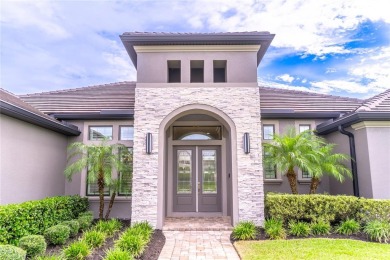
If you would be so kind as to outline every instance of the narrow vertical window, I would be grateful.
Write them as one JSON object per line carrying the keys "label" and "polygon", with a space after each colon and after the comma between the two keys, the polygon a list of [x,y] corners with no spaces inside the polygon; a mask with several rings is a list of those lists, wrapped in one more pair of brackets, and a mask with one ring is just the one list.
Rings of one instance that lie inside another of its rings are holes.
{"label": "narrow vertical window", "polygon": [[275,132],[275,126],[273,125],[263,125],[263,139],[266,140],[272,140],[273,138],[273,136]]}
{"label": "narrow vertical window", "polygon": [[179,60],[168,60],[168,65],[167,63],[168,69],[168,83],[180,83],[181,81],[181,61]]}
{"label": "narrow vertical window", "polygon": [[227,82],[226,65],[227,64],[226,60],[214,60],[213,63],[213,75],[214,81],[215,83],[222,82]]}
{"label": "narrow vertical window", "polygon": [[204,61],[202,60],[191,60],[190,63],[190,67],[191,71],[190,80],[191,83],[204,82]]}
{"label": "narrow vertical window", "polygon": [[125,147],[127,148],[120,149],[119,152],[120,159],[121,161],[129,166],[129,168],[125,170],[118,172],[118,178],[120,182],[118,191],[118,195],[121,196],[127,196],[131,195],[132,176],[133,168],[133,148],[129,147]]}
{"label": "narrow vertical window", "polygon": [[265,146],[263,149],[263,170],[265,178],[266,179],[276,179],[277,177],[276,166],[268,162],[267,160],[271,155],[267,150]]}

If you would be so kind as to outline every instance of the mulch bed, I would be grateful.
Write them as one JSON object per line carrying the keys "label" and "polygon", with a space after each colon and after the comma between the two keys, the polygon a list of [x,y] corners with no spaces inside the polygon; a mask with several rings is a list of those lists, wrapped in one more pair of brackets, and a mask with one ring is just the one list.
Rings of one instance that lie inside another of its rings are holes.
{"label": "mulch bed", "polygon": [[[332,234],[321,236],[317,236],[311,235],[307,237],[305,237],[287,236],[287,240],[299,239],[314,238],[321,238],[340,239],[350,239],[363,241],[370,242],[375,242],[368,239],[368,238],[365,234],[361,233],[359,233],[355,235],[343,235],[331,233]],[[255,239],[253,240],[270,240],[266,236],[264,229],[260,227],[257,227],[257,234]],[[235,240],[231,234],[230,239],[232,243],[239,240]]]}
{"label": "mulch bed", "polygon": [[[142,256],[136,259],[147,260],[157,260],[160,254],[165,243],[165,237],[161,230],[155,230],[152,236],[151,240]],[[130,225],[130,220],[125,220],[121,219],[122,225],[122,229],[112,237],[106,239],[105,243],[102,247],[94,249],[91,255],[90,255],[85,259],[92,260],[100,260],[104,258],[106,254],[105,252],[113,247],[115,242],[119,237],[123,231],[127,229]],[[47,245],[46,255],[60,255],[63,249],[68,245],[82,237],[82,231],[77,236],[68,240],[66,244],[61,246],[59,245],[56,246],[52,245]]]}

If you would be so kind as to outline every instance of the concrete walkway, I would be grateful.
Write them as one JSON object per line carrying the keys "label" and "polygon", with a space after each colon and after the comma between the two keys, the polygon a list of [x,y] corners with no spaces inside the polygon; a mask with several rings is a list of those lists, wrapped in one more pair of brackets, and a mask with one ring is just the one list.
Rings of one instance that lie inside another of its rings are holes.
{"label": "concrete walkway", "polygon": [[164,247],[158,259],[165,260],[171,259],[175,260],[208,259],[240,259],[233,246],[230,241],[230,236],[232,228],[229,218],[224,217],[220,218],[212,217],[214,218],[170,218],[166,219],[163,230],[166,240]]}

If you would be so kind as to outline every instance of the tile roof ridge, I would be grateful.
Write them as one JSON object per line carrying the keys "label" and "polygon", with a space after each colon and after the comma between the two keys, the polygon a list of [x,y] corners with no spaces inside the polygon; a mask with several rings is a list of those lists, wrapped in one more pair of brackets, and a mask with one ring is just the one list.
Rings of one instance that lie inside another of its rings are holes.
{"label": "tile roof ridge", "polygon": [[370,98],[364,100],[363,104],[356,109],[355,111],[364,111],[371,110],[376,107],[385,100],[388,99],[390,100],[390,88]]}
{"label": "tile roof ridge", "polygon": [[121,81],[119,82],[115,82],[102,84],[96,85],[92,85],[81,87],[64,89],[48,91],[32,93],[20,95],[17,97],[27,97],[39,95],[44,94],[50,94],[65,93],[69,93],[80,90],[90,89],[102,87],[107,86],[115,86],[119,85],[130,84],[134,83],[135,86],[136,81]]}
{"label": "tile roof ridge", "polygon": [[[5,92],[7,94],[11,95],[16,98],[20,99],[17,95],[3,88],[0,88],[0,92]],[[1,97],[0,95],[0,98],[2,101]]]}
{"label": "tile roof ridge", "polygon": [[312,92],[308,91],[296,90],[280,88],[271,87],[263,86],[258,86],[261,88],[266,88],[273,91],[279,91],[287,93],[298,93],[306,95],[319,96],[332,98],[339,99],[354,101],[362,103],[364,101],[363,99],[347,97],[338,96],[329,94],[317,93]]}

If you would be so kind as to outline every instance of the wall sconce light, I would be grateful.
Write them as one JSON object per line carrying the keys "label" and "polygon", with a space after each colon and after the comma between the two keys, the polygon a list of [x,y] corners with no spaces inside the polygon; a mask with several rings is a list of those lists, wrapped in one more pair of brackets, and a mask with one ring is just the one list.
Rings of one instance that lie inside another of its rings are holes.
{"label": "wall sconce light", "polygon": [[147,133],[146,136],[146,152],[147,154],[151,154],[152,152],[152,135],[151,133]]}
{"label": "wall sconce light", "polygon": [[250,140],[249,133],[244,133],[244,138],[242,139],[244,139],[243,143],[244,147],[244,153],[246,154],[250,153]]}

